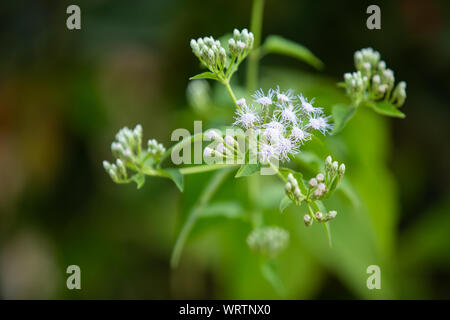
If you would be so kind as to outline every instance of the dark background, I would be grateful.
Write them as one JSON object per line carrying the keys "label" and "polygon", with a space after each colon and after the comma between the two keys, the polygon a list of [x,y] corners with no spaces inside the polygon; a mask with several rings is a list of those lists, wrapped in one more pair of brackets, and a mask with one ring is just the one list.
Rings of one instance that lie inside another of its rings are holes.
{"label": "dark background", "polygon": [[[103,159],[111,159],[109,147],[116,131],[123,126],[143,125],[145,138],[153,137],[169,146],[170,131],[179,127],[192,128],[192,120],[199,118],[186,102],[186,88],[189,77],[199,72],[198,64],[189,47],[189,39],[209,35],[218,37],[233,30],[249,26],[251,1],[3,1],[0,5],[0,225],[0,298],[279,298],[262,279],[240,275],[249,281],[231,281],[235,268],[252,273],[250,265],[232,253],[251,254],[243,241],[229,240],[230,232],[249,233],[245,228],[226,222],[200,227],[191,246],[187,248],[180,267],[172,272],[169,265],[170,254],[185,206],[196,196],[195,186],[182,197],[169,181],[149,178],[143,189],[113,184],[100,166]],[[382,30],[368,30],[366,8],[372,1],[268,1],[265,7],[263,35],[278,34],[305,45],[326,64],[322,75],[301,62],[283,56],[266,56],[261,61],[262,75],[270,78],[272,69],[277,75],[291,69],[340,82],[343,73],[353,70],[353,51],[369,46],[376,48],[398,79],[406,81],[408,98],[402,110],[408,115],[404,120],[382,118],[388,143],[383,160],[397,187],[393,202],[397,218],[393,223],[390,256],[400,283],[388,298],[450,298],[450,242],[449,155],[450,30],[448,1],[380,1]],[[371,298],[352,286],[352,276],[335,270],[319,256],[300,254],[309,271],[302,274],[286,298]],[[65,288],[65,268],[71,264],[80,265],[82,272],[82,291],[70,291]],[[77,3],[81,8],[82,30],[70,32],[66,27],[66,6]],[[352,252],[346,268],[352,268]],[[242,71],[237,77],[243,82],[245,75]]]}

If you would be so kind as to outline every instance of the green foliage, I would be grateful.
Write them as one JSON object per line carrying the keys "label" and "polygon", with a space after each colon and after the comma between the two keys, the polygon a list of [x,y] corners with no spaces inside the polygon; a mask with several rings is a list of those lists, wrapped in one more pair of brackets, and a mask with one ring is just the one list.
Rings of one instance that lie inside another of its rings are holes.
{"label": "green foliage", "polygon": [[262,46],[262,54],[268,53],[272,53],[284,55],[292,57],[301,61],[305,62],[310,65],[319,70],[323,69],[324,65],[322,61],[318,58],[308,49],[302,45],[289,40],[277,35],[269,35]]}

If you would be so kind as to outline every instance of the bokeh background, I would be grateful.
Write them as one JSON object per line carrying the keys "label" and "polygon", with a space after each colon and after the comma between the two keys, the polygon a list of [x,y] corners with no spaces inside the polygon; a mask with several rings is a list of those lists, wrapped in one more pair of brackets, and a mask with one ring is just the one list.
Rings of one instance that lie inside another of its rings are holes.
{"label": "bokeh background", "polygon": [[[251,227],[238,219],[218,217],[199,221],[189,238],[177,269],[171,270],[169,263],[171,250],[188,211],[209,176],[205,174],[186,177],[186,192],[181,194],[169,180],[149,179],[140,191],[133,185],[115,185],[101,167],[102,159],[111,160],[110,145],[118,128],[143,124],[145,138],[155,138],[168,146],[172,129],[183,127],[192,130],[194,120],[203,120],[205,126],[230,123],[233,109],[222,89],[209,82],[209,102],[201,108],[190,103],[186,95],[189,76],[199,73],[199,66],[189,47],[189,39],[209,35],[218,37],[238,28],[249,27],[251,1],[148,0],[24,1],[1,1],[0,8],[0,250],[0,297],[4,299],[30,298],[89,299],[257,298],[290,299],[450,298],[450,227],[449,168],[450,22],[449,1],[404,0],[376,2],[381,7],[382,30],[366,29],[366,7],[375,1],[266,1],[262,36],[278,34],[307,46],[326,64],[322,73],[292,58],[270,55],[261,60],[260,86],[294,88],[316,98],[318,105],[328,106],[345,100],[342,90],[335,86],[345,72],[353,71],[353,51],[370,46],[380,51],[388,66],[395,71],[396,80],[406,80],[408,97],[402,111],[408,115],[404,120],[383,117],[368,110],[361,110],[339,136],[329,138],[326,142],[334,156],[348,165],[346,176],[352,196],[338,194],[329,204],[340,212],[332,225],[334,248],[328,248],[323,230],[316,225],[308,229],[303,226],[301,209],[291,208],[281,215],[277,208],[283,191],[279,183],[268,177],[262,185],[258,200],[267,223],[284,226],[291,234],[290,246],[274,261],[286,290],[281,297],[263,277],[258,266],[259,257],[250,251],[245,241]],[[70,32],[66,27],[66,7],[78,3],[82,12],[82,30]],[[70,291],[66,287],[66,267],[72,264],[80,265],[83,289]],[[238,199],[246,192],[244,183],[228,180],[216,198]],[[368,290],[366,268],[373,264],[380,265],[382,274],[382,290]],[[236,79],[236,86],[245,81],[244,65]],[[308,176],[308,165],[299,161],[296,165]]]}

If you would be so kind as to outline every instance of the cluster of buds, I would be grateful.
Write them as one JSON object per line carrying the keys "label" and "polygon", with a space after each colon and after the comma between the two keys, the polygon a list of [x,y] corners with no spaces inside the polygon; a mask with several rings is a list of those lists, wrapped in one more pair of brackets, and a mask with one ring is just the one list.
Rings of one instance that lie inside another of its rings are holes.
{"label": "cluster of buds", "polygon": [[250,248],[255,251],[272,258],[281,252],[285,249],[289,241],[289,232],[281,227],[273,226],[264,227],[255,229],[251,232],[247,238],[247,243]]}
{"label": "cluster of buds", "polygon": [[142,147],[142,126],[138,124],[133,130],[126,127],[122,128],[115,136],[116,140],[111,145],[111,150],[113,155],[116,159],[115,163],[110,163],[107,161],[103,161],[103,166],[106,171],[114,182],[119,183],[124,183],[129,182],[127,171],[127,169],[137,171],[145,165],[150,165],[157,164],[165,151],[164,146],[153,139],[149,140],[147,144],[147,149],[143,150]]}
{"label": "cluster of buds", "polygon": [[385,99],[399,108],[404,104],[406,97],[406,83],[403,81],[399,82],[394,90],[395,81],[394,72],[390,69],[386,67],[386,63],[380,59],[380,54],[371,48],[367,48],[355,52],[354,57],[354,61],[357,71],[352,73],[346,73],[344,76],[346,92],[356,104],[364,100],[371,100],[375,101]]}
{"label": "cluster of buds", "polygon": [[215,40],[212,36],[203,38],[193,39],[189,42],[193,52],[204,66],[206,66],[210,71],[216,75],[219,80],[224,81],[230,78],[232,73],[236,70],[241,61],[245,58],[253,47],[254,39],[254,35],[246,29],[240,30],[235,29],[233,33],[233,37],[228,40],[228,53],[219,40]]}
{"label": "cluster of buds", "polygon": [[237,57],[241,59],[245,58],[253,47],[254,37],[253,33],[244,28],[241,32],[238,29],[234,29],[233,34],[233,38],[228,39],[228,44],[231,55]]}
{"label": "cluster of buds", "polygon": [[324,214],[324,213],[317,211],[314,215],[306,214],[304,216],[304,222],[307,227],[311,226],[314,220],[318,222],[326,222],[334,219],[337,215],[337,211],[333,210],[332,210]]}
{"label": "cluster of buds", "polygon": [[299,187],[298,182],[292,174],[293,173],[289,173],[287,177],[287,181],[285,185],[285,192],[288,197],[298,205],[302,202],[301,201],[306,197],[301,193],[301,191]]}
{"label": "cluster of buds", "polygon": [[309,180],[308,185],[308,198],[312,200],[317,200],[323,198],[330,190],[333,191],[337,186],[343,176],[345,172],[345,164],[343,163],[340,164],[336,161],[332,160],[331,156],[327,156],[325,163],[325,173],[319,173],[314,177]]}
{"label": "cluster of buds", "polygon": [[206,134],[206,139],[214,141],[209,146],[205,148],[203,154],[205,162],[210,164],[213,163],[221,163],[225,159],[227,163],[243,163],[244,159],[244,155],[240,149],[238,141],[234,137],[227,135],[224,137],[218,132],[215,130],[209,130]]}

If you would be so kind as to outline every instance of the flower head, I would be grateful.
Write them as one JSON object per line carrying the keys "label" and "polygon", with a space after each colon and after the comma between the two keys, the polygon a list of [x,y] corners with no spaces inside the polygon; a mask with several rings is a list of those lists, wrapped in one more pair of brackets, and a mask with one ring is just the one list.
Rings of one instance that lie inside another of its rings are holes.
{"label": "flower head", "polygon": [[282,122],[289,125],[290,124],[296,125],[298,121],[297,117],[299,112],[299,108],[298,107],[293,105],[294,104],[290,104],[286,106],[280,106],[279,109],[275,110],[274,113],[275,114],[279,117]]}
{"label": "flower head", "polygon": [[303,141],[311,140],[311,136],[313,136],[308,132],[304,130],[297,126],[294,126],[291,131],[290,138],[294,141],[301,143],[305,142]]}
{"label": "flower head", "polygon": [[278,102],[281,104],[289,103],[293,102],[294,98],[293,90],[290,89],[285,91],[281,91],[279,85],[275,91],[275,94]]}
{"label": "flower head", "polygon": [[238,125],[245,129],[248,129],[255,126],[256,124],[260,122],[260,118],[253,106],[251,106],[243,105],[241,109],[237,109],[236,112],[235,120],[234,125]]}
{"label": "flower head", "polygon": [[279,159],[279,155],[276,147],[266,142],[260,142],[259,145],[258,155],[261,162],[262,163],[269,163],[267,162],[275,159]]}
{"label": "flower head", "polygon": [[318,115],[314,115],[314,114],[310,116],[309,122],[306,127],[313,129],[313,130],[317,130],[324,134],[328,133],[333,127],[333,125],[327,123],[329,117],[325,117]]}
{"label": "flower head", "polygon": [[314,98],[309,101],[302,95],[299,96],[299,97],[301,104],[302,110],[307,114],[321,114],[322,112],[322,108],[318,108],[314,107],[313,108]]}
{"label": "flower head", "polygon": [[299,151],[295,143],[290,139],[282,136],[278,140],[276,144],[276,150],[281,160],[289,160],[289,155],[291,154],[295,154]]}
{"label": "flower head", "polygon": [[255,99],[255,102],[259,104],[264,108],[265,108],[272,104],[274,102],[272,101],[274,93],[272,89],[269,89],[267,93],[267,95],[265,95],[262,89],[257,90],[254,95],[251,96]]}

